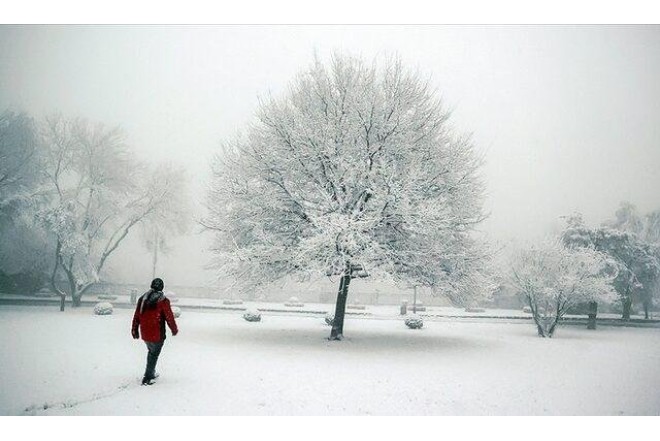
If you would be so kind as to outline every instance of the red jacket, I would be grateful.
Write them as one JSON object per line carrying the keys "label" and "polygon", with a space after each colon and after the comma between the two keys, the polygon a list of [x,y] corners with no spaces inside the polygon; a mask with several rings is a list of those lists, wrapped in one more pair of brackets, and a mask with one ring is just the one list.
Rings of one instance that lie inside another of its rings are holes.
{"label": "red jacket", "polygon": [[165,324],[166,322],[174,336],[178,333],[178,328],[170,305],[170,301],[160,292],[150,290],[142,296],[138,300],[132,323],[132,336],[137,339],[141,335],[143,340],[147,342],[156,342],[164,340],[166,337]]}

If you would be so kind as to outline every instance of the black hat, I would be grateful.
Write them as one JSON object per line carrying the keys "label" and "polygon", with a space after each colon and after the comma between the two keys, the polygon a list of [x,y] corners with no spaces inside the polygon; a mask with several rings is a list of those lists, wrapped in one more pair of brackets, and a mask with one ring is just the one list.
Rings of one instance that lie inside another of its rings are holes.
{"label": "black hat", "polygon": [[164,287],[164,283],[162,279],[158,278],[155,278],[151,283],[151,289],[155,290],[156,291],[162,291]]}

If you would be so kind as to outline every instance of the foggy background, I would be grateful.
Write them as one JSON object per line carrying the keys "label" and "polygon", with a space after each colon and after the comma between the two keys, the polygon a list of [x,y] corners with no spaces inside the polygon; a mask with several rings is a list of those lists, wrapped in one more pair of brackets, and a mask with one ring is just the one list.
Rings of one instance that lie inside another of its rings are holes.
{"label": "foggy background", "polygon": [[[265,26],[85,26],[28,26],[0,25],[0,104],[3,110],[25,111],[38,118],[58,110],[70,117],[79,116],[124,128],[130,145],[140,158],[181,164],[188,170],[197,218],[202,215],[212,156],[222,141],[232,137],[252,120],[260,96],[281,94],[293,76],[310,65],[315,55],[326,61],[334,51],[346,51],[369,60],[378,55],[398,54],[406,66],[416,68],[430,79],[448,108],[453,109],[452,123],[460,132],[471,132],[477,149],[485,154],[486,210],[491,215],[480,228],[497,244],[528,240],[557,230],[564,224],[559,217],[581,210],[587,223],[598,224],[613,215],[621,200],[631,201],[643,213],[660,207],[660,127],[660,27],[656,26]],[[177,285],[204,285],[212,277],[204,268],[210,258],[210,235],[200,235],[198,226],[190,235],[174,239],[171,254],[159,258],[160,277]],[[119,282],[148,284],[151,259],[135,232],[130,242],[119,248],[109,261],[113,277]]]}

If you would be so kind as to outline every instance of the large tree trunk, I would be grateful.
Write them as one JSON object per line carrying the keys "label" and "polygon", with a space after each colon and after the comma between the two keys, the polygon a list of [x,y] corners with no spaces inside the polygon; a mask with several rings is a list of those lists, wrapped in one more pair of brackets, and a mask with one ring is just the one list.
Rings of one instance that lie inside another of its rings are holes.
{"label": "large tree trunk", "polygon": [[552,318],[550,323],[549,318],[541,316],[538,312],[534,312],[533,315],[534,320],[537,326],[537,332],[539,337],[546,338],[552,338],[557,327],[559,323],[560,318],[559,314]]}
{"label": "large tree trunk", "polygon": [[81,305],[82,296],[86,293],[88,289],[89,289],[96,284],[93,282],[91,282],[81,286],[77,284],[73,285],[76,288],[72,288],[72,307],[80,307]]}
{"label": "large tree trunk", "polygon": [[78,292],[76,292],[76,293],[72,295],[72,307],[76,308],[81,306],[82,293]]}
{"label": "large tree trunk", "polygon": [[537,332],[539,337],[546,337],[545,327],[544,326],[543,320],[539,312],[538,307],[532,299],[528,295],[527,300],[528,304],[532,312],[532,316],[537,327]]}
{"label": "large tree trunk", "polygon": [[632,299],[631,297],[627,297],[622,299],[623,311],[622,319],[624,320],[628,320],[630,319],[632,303]]}
{"label": "large tree trunk", "polygon": [[556,317],[552,324],[547,332],[547,336],[548,338],[552,338],[556,329],[557,325],[558,325],[559,317]]}
{"label": "large tree trunk", "polygon": [[587,329],[594,330],[596,329],[596,321],[598,304],[594,301],[590,302],[589,303],[589,307],[588,320]]}
{"label": "large tree trunk", "polygon": [[72,273],[73,272],[67,271],[72,302],[71,306],[74,308],[80,307],[81,303],[82,292],[78,288],[78,286]]}
{"label": "large tree trunk", "polygon": [[547,332],[546,334],[545,326],[543,322],[543,318],[538,314],[536,309],[533,309],[533,318],[535,322],[536,323],[538,336],[543,338],[547,337]]}
{"label": "large tree trunk", "polygon": [[347,270],[341,279],[338,293],[334,318],[330,337],[328,338],[331,340],[339,340],[343,339],[343,327],[346,307],[347,295],[351,279],[351,274],[350,270]]}

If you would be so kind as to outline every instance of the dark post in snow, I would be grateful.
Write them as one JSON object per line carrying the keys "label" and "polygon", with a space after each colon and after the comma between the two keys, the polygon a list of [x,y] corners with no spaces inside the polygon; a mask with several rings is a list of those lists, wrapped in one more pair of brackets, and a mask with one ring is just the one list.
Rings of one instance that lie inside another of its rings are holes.
{"label": "dark post in snow", "polygon": [[596,329],[596,323],[597,309],[598,305],[597,302],[593,301],[589,302],[588,321],[587,329],[591,329],[592,330]]}
{"label": "dark post in snow", "polygon": [[413,308],[413,312],[415,315],[417,311],[416,310],[417,304],[416,306],[417,300],[417,287],[415,284],[414,289],[414,295]]}

